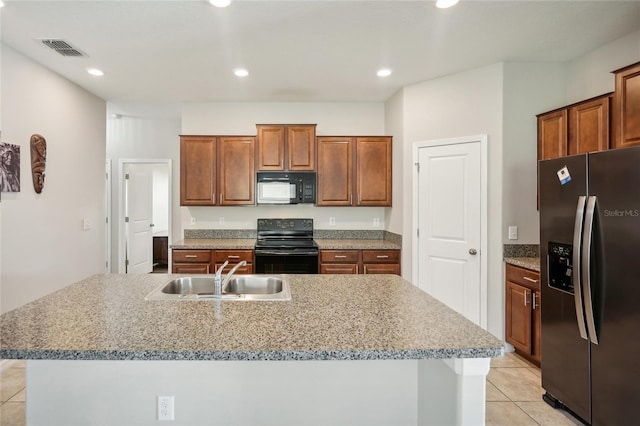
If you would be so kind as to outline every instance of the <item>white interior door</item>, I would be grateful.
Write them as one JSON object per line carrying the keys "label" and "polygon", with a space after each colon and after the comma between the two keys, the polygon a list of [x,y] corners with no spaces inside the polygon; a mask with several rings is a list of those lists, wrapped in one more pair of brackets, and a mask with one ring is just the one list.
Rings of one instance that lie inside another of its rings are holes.
{"label": "white interior door", "polygon": [[418,168],[417,205],[417,253],[416,257],[418,286],[478,325],[485,326],[486,316],[482,306],[483,294],[481,287],[481,213],[482,209],[481,190],[481,142],[477,140],[468,142],[421,147],[417,148]]}
{"label": "white interior door", "polygon": [[125,207],[126,237],[126,273],[150,273],[153,269],[153,168],[144,164],[127,164],[124,170],[125,174],[125,181],[126,203]]}

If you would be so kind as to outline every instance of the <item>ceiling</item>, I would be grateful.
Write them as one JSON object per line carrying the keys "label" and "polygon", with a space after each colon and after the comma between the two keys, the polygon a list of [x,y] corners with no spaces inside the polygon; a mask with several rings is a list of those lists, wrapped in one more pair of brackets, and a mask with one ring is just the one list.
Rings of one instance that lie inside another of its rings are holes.
{"label": "ceiling", "polygon": [[[437,9],[432,1],[267,1],[237,0],[225,9],[213,7],[203,0],[123,1],[54,1],[4,0],[6,6],[1,9],[2,42],[108,101],[127,102],[246,101],[382,102],[404,86],[457,72],[503,61],[564,61],[573,59],[640,28],[640,1],[498,1],[464,0],[451,9]],[[37,41],[44,38],[62,39],[88,56],[84,57],[64,57]],[[100,67],[106,74],[99,78],[86,74],[87,67]],[[231,71],[240,66],[250,71],[249,77],[238,78]],[[376,71],[383,67],[393,69],[392,76],[377,78]]]}

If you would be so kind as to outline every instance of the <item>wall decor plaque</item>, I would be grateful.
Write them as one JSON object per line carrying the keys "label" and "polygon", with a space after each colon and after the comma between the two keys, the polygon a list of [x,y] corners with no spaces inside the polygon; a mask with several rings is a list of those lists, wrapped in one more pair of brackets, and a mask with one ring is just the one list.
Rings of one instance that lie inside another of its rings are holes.
{"label": "wall decor plaque", "polygon": [[40,194],[44,186],[46,159],[46,141],[44,137],[38,134],[33,134],[30,139],[31,162],[32,174],[34,188],[36,193]]}

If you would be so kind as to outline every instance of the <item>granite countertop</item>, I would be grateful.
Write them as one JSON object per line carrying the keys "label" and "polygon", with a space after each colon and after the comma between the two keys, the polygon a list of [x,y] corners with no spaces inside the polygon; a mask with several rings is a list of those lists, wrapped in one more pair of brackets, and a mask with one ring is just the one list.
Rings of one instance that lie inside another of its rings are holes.
{"label": "granite countertop", "polygon": [[[185,239],[177,242],[170,245],[171,248],[178,249],[254,249],[256,239],[209,239],[203,238],[201,239]],[[400,245],[387,240],[377,239],[322,239],[316,238],[315,240],[320,249],[336,249],[340,250],[353,249],[378,249],[382,250],[397,249],[401,249]]]}
{"label": "granite countertop", "polygon": [[373,249],[386,250],[395,249],[400,250],[401,246],[393,242],[387,240],[377,239],[314,239],[318,245],[319,249],[334,249],[338,250],[359,249]]}
{"label": "granite countertop", "polygon": [[222,238],[218,239],[198,238],[194,238],[192,239],[184,239],[170,245],[170,248],[181,249],[249,249],[253,250],[256,243],[256,239],[230,239]]}
{"label": "granite countertop", "polygon": [[528,269],[540,272],[540,257],[505,257],[504,259],[506,263],[522,267]]}
{"label": "granite countertop", "polygon": [[177,275],[153,274],[144,275],[105,274],[95,275],[0,316],[0,358],[35,359],[134,360],[341,360],[454,358],[481,358],[502,356],[503,345],[501,341],[398,276],[389,275],[288,275],[292,296],[290,301],[271,302],[241,301],[167,301],[143,300],[148,293]]}

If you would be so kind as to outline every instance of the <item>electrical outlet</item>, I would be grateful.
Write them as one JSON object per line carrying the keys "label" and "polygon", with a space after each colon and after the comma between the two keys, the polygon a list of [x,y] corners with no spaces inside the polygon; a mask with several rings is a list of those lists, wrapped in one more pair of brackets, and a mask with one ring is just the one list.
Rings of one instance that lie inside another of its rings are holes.
{"label": "electrical outlet", "polygon": [[92,228],[92,224],[90,220],[91,219],[83,219],[83,230],[86,231],[90,230]]}
{"label": "electrical outlet", "polygon": [[225,223],[225,217],[219,217],[219,225],[224,225]]}
{"label": "electrical outlet", "polygon": [[157,396],[157,416],[158,420],[174,420],[174,396]]}
{"label": "electrical outlet", "polygon": [[191,225],[195,225],[196,223],[196,219],[195,217],[191,217],[190,219],[190,223]]}
{"label": "electrical outlet", "polygon": [[379,218],[373,218],[373,227],[378,227],[380,226],[380,222]]}
{"label": "electrical outlet", "polygon": [[336,224],[335,217],[330,217],[329,220],[329,225],[331,226],[335,226]]}
{"label": "electrical outlet", "polygon": [[508,229],[508,239],[511,240],[517,240],[518,238],[518,227],[516,226],[509,226]]}

